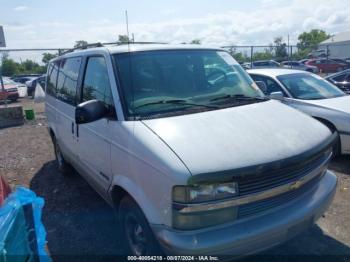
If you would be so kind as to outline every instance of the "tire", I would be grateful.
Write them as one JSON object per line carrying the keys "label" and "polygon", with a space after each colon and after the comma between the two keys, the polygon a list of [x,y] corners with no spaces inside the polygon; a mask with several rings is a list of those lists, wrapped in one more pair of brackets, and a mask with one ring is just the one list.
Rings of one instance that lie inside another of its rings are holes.
{"label": "tire", "polygon": [[340,67],[338,69],[337,67],[337,72],[345,71],[344,70],[344,68]]}
{"label": "tire", "polygon": [[69,176],[73,174],[74,173],[74,169],[72,167],[64,158],[59,145],[56,139],[55,138],[51,139],[53,140],[55,155],[55,159],[58,170],[64,175]]}
{"label": "tire", "polygon": [[121,227],[122,238],[125,252],[129,255],[141,256],[146,255],[162,255],[162,252],[156,239],[143,213],[135,201],[129,196],[125,196],[121,201],[119,207],[119,219]]}

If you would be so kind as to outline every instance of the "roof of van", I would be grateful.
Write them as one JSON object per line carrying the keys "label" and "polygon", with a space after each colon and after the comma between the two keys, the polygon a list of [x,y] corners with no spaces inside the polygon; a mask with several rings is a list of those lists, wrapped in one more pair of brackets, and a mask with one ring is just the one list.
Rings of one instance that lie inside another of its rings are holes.
{"label": "roof of van", "polygon": [[177,45],[169,44],[129,44],[131,45],[125,44],[121,45],[116,44],[104,45],[100,47],[94,47],[83,49],[76,49],[66,53],[57,58],[63,57],[67,57],[74,56],[78,54],[91,53],[98,51],[106,51],[112,54],[131,52],[145,51],[160,50],[189,50],[193,49],[208,50],[224,50],[223,48],[217,47],[199,45],[189,44],[175,44]]}
{"label": "roof of van", "polygon": [[221,49],[223,48],[216,47],[212,47],[199,45],[189,44],[178,44],[174,45],[166,44],[133,44],[127,45],[118,45],[106,46],[106,47],[110,52],[111,53],[118,53],[129,52],[129,51],[133,52],[140,51],[161,50],[167,50],[182,49],[180,50],[196,49],[209,50],[207,49],[216,50]]}

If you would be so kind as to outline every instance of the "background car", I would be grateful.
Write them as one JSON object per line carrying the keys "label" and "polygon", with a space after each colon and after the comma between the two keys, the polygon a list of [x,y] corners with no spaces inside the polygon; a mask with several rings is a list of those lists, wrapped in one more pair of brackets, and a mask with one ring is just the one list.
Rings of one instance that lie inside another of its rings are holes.
{"label": "background car", "polygon": [[285,61],[280,64],[285,68],[288,68],[293,69],[306,71],[316,73],[320,72],[316,66],[306,65],[298,61]]}
{"label": "background car", "polygon": [[347,69],[349,69],[350,67],[350,61],[347,61],[343,59],[337,58],[330,58],[331,60],[339,63],[346,64],[347,65]]}
{"label": "background car", "polygon": [[303,64],[304,64],[311,59],[302,59],[298,61]]}
{"label": "background car", "polygon": [[321,58],[325,57],[323,58],[327,57],[327,52],[329,55],[329,51],[328,51],[325,49],[321,49],[319,50],[315,50],[308,54],[308,57],[311,58]]}
{"label": "background car", "polygon": [[32,80],[40,76],[41,75],[17,75],[19,76],[14,76],[10,78],[12,80],[18,83],[24,84],[28,81]]}
{"label": "background car", "polygon": [[35,87],[36,89],[37,84],[40,84],[44,90],[45,87],[46,75],[41,75],[41,76],[28,81],[25,83],[28,89],[28,96],[34,96],[35,92]]}
{"label": "background car", "polygon": [[3,79],[4,83],[7,83],[5,84],[16,86],[18,91],[19,97],[26,97],[27,95],[27,86],[24,84],[19,83],[15,82],[9,78],[5,77]]}
{"label": "background car", "polygon": [[[6,79],[3,79],[4,87],[5,91],[1,90],[2,93],[0,97],[3,99],[7,98],[5,99],[12,101],[10,102],[14,102],[18,100],[19,96],[18,92],[17,85],[10,82]],[[0,89],[2,89],[1,86]]]}
{"label": "background car", "polygon": [[338,73],[334,74],[333,74],[326,77],[325,79],[338,87],[344,92],[348,94],[350,94],[350,69]]}
{"label": "background car", "polygon": [[255,61],[251,63],[252,62],[243,62],[239,64],[243,67],[243,68],[247,70],[247,69],[256,68],[277,68],[281,67],[281,64],[273,60],[261,60],[259,61]]}
{"label": "background car", "polygon": [[344,70],[347,68],[347,64],[337,62],[330,59],[311,59],[305,63],[305,65],[314,66],[316,66],[319,70],[320,72],[324,73],[335,72],[339,72]]}
{"label": "background car", "polygon": [[41,76],[41,74],[17,74],[19,75],[14,75],[10,77],[10,79],[16,82],[17,82],[24,81],[20,79],[25,78],[31,77],[33,78]]}
{"label": "background car", "polygon": [[311,73],[288,69],[254,69],[248,71],[249,75],[256,81],[264,82],[266,86],[266,90],[261,90],[271,98],[280,100],[284,103],[305,113],[310,115],[324,124],[333,132],[337,132],[339,136],[338,142],[334,145],[334,154],[350,154],[350,96],[347,95],[338,88],[321,77]]}
{"label": "background car", "polygon": [[280,63],[277,62],[273,60],[262,60],[260,61],[256,61],[251,64],[250,68],[254,69],[255,68],[277,68],[281,67]]}

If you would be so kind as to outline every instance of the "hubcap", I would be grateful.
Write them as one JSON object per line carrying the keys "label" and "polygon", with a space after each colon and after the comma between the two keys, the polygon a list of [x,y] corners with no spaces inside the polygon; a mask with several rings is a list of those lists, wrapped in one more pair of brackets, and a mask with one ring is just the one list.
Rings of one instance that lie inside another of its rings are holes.
{"label": "hubcap", "polygon": [[142,226],[138,221],[136,217],[132,214],[127,214],[125,221],[125,228],[128,242],[131,250],[136,256],[145,255],[147,250],[146,247],[146,240],[144,230]]}

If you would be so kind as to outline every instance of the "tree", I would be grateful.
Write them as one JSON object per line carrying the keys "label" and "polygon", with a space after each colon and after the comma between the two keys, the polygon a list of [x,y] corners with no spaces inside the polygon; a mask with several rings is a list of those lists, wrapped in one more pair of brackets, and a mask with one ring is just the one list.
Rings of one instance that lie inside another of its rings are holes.
{"label": "tree", "polygon": [[82,47],[88,45],[88,42],[84,40],[79,40],[75,42],[74,48],[77,48]]}
{"label": "tree", "polygon": [[247,61],[247,56],[241,52],[237,52],[237,48],[234,46],[233,46],[229,48],[228,51],[231,55],[231,56],[235,58],[235,60],[239,62],[243,62]]}
{"label": "tree", "polygon": [[11,76],[19,73],[19,67],[18,63],[15,62],[11,59],[6,58],[2,60],[2,74],[5,76]]}
{"label": "tree", "polygon": [[276,58],[284,59],[284,58],[288,57],[287,46],[287,44],[283,42],[283,38],[281,37],[277,37],[274,39],[275,53]]}
{"label": "tree", "polygon": [[330,38],[330,35],[325,32],[325,31],[317,29],[312,29],[312,30],[308,32],[304,32],[298,36],[298,41],[297,45],[299,50],[303,51],[304,50],[310,51],[317,48],[318,45],[322,42]]}
{"label": "tree", "polygon": [[126,35],[118,35],[118,42],[123,43],[127,43],[131,42],[128,36]]}
{"label": "tree", "polygon": [[1,52],[1,61],[2,61],[8,58],[9,56],[9,52],[3,51],[5,52]]}
{"label": "tree", "polygon": [[189,43],[192,44],[196,44],[200,45],[201,44],[201,40],[199,39],[194,39]]}
{"label": "tree", "polygon": [[49,61],[54,58],[58,56],[58,55],[56,52],[55,54],[49,53],[43,53],[42,62],[46,65],[48,65]]}
{"label": "tree", "polygon": [[273,58],[273,56],[271,52],[267,49],[266,49],[262,52],[255,52],[253,55],[253,61],[264,60],[269,60]]}

